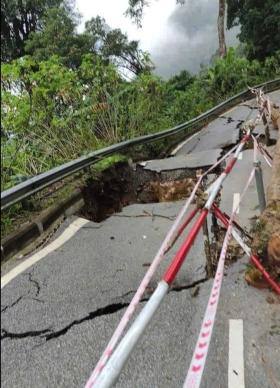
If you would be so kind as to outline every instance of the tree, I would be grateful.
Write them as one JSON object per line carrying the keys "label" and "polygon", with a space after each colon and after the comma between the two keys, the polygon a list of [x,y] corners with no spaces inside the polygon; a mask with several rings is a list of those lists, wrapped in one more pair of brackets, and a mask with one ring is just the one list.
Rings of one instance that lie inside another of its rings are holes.
{"label": "tree", "polygon": [[115,64],[120,68],[138,75],[144,72],[149,72],[153,67],[152,63],[147,52],[145,52],[139,48],[139,42],[134,40],[129,41],[127,35],[123,33],[120,29],[111,29],[106,23],[104,18],[98,16],[85,23],[85,33],[90,37],[93,48],[101,55],[103,59],[111,62]]}
{"label": "tree", "polygon": [[118,68],[137,75],[143,72],[149,72],[152,67],[148,54],[140,49],[138,41],[129,41],[127,35],[123,33],[120,29],[112,29],[107,25],[105,20],[99,16],[93,18],[85,23],[85,31],[79,35],[76,31],[78,20],[64,8],[52,8],[47,11],[43,18],[41,31],[31,33],[25,45],[26,52],[31,55],[37,60],[46,60],[52,55],[57,55],[61,57],[64,64],[71,68],[79,68],[83,56],[87,54],[96,54],[100,56],[105,63],[112,63],[117,64]]}
{"label": "tree", "polygon": [[25,52],[38,61],[47,60],[50,56],[55,55],[59,56],[65,65],[71,68],[76,68],[81,64],[82,56],[87,53],[91,52],[91,43],[88,36],[83,34],[77,34],[76,29],[78,22],[73,14],[69,13],[67,9],[61,7],[59,8],[51,8],[47,10],[42,19],[42,27],[40,31],[34,32],[31,33],[25,45]]}
{"label": "tree", "polygon": [[1,5],[1,61],[5,62],[15,58],[21,57],[25,53],[24,46],[25,42],[28,38],[30,33],[33,32],[38,31],[41,27],[42,18],[46,10],[51,7],[57,7],[62,4],[63,0],[39,0],[35,1],[31,0],[2,0]]}
{"label": "tree", "polygon": [[239,36],[240,41],[246,45],[247,54],[249,59],[255,58],[261,60],[268,56],[272,55],[279,49],[280,35],[280,2],[276,0],[258,1],[252,0],[227,0],[228,5],[227,16],[227,24],[228,28],[241,24],[241,30]]}

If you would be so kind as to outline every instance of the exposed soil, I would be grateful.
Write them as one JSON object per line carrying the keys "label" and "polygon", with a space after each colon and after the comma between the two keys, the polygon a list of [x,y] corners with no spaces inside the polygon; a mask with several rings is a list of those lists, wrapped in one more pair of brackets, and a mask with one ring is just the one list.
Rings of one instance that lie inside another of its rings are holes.
{"label": "exposed soil", "polygon": [[100,222],[115,213],[120,212],[123,207],[135,203],[152,203],[179,200],[187,198],[192,190],[196,180],[196,171],[184,170],[176,170],[168,172],[159,173],[147,170],[140,166],[132,166],[125,162],[121,162],[105,170],[97,178],[89,178],[82,190],[85,204],[80,213],[80,215],[96,222]]}
{"label": "exposed soil", "polygon": [[[213,273],[215,273],[218,265],[218,262],[224,239],[226,233],[226,229],[222,226],[218,226],[216,232],[216,237],[212,236],[210,246],[210,253],[212,268]],[[243,250],[237,242],[232,238],[229,243],[225,260],[225,267],[228,267],[235,262],[241,258],[244,254]],[[250,245],[250,242],[247,237],[243,235],[244,240]]]}

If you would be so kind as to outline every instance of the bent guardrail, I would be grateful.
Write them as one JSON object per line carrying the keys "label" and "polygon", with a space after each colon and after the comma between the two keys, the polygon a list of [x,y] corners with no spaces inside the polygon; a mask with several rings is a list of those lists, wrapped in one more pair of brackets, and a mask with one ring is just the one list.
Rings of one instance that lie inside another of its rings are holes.
{"label": "bent guardrail", "polygon": [[[222,112],[243,100],[247,100],[252,97],[250,90],[245,90],[228,99],[195,118],[172,128],[161,131],[153,134],[141,136],[130,140],[124,141],[102,149],[92,152],[87,155],[66,163],[25,181],[1,193],[1,211],[56,182],[65,178],[95,163],[108,156],[120,151],[125,150],[133,146],[140,145],[167,138],[180,133],[191,127],[218,116]],[[280,88],[280,78],[275,80],[269,81],[255,86],[255,88],[263,88],[266,93]]]}

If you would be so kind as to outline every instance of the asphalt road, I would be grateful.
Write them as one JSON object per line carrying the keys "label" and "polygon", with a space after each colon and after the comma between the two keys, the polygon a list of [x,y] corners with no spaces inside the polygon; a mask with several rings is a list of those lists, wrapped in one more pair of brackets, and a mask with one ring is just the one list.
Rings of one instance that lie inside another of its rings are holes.
{"label": "asphalt road", "polygon": [[[75,231],[70,239],[46,254],[42,259],[18,275],[1,290],[1,309],[2,313],[1,334],[2,387],[83,387],[106,345],[160,245],[183,203],[179,201],[172,203],[138,204],[125,207],[123,211],[100,223],[87,222],[81,228],[75,227],[75,217],[68,219],[54,235],[50,247],[70,230]],[[203,237],[200,233],[174,284],[174,289],[168,294],[120,376],[117,387],[182,387],[191,358],[212,284],[206,279]],[[229,320],[243,319],[243,331],[245,383],[247,388],[280,388],[280,310],[279,299],[270,291],[259,291],[247,286],[244,280],[244,273],[249,259],[244,258],[226,268],[216,322],[201,386],[205,388],[223,388],[228,386],[228,376],[236,366],[229,364]],[[241,121],[255,116],[256,111],[251,103],[239,106],[217,119],[174,153],[174,165],[178,164],[175,156],[218,149],[233,144],[237,139]],[[234,193],[240,193],[252,166],[252,151],[243,151],[243,156],[224,185],[220,208],[230,213]],[[238,214],[240,223],[249,227],[249,219],[259,213],[256,191],[252,183]],[[149,297],[182,240],[182,238],[169,253],[157,272],[145,297]],[[2,278],[29,258],[12,259],[2,267]],[[269,180],[270,170],[262,160],[265,184]],[[271,99],[280,102],[280,91],[271,94]],[[173,158],[169,158],[171,170]],[[197,159],[201,165],[201,157]]]}

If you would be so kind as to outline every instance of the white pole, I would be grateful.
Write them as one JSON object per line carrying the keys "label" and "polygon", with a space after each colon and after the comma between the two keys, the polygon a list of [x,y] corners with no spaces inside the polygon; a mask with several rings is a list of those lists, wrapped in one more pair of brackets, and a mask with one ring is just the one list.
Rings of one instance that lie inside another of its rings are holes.
{"label": "white pole", "polygon": [[99,388],[109,388],[115,383],[125,364],[130,354],[136,345],[160,304],[167,293],[169,287],[167,283],[163,281],[161,281],[149,300],[117,347],[115,351],[96,380],[94,387]]}

